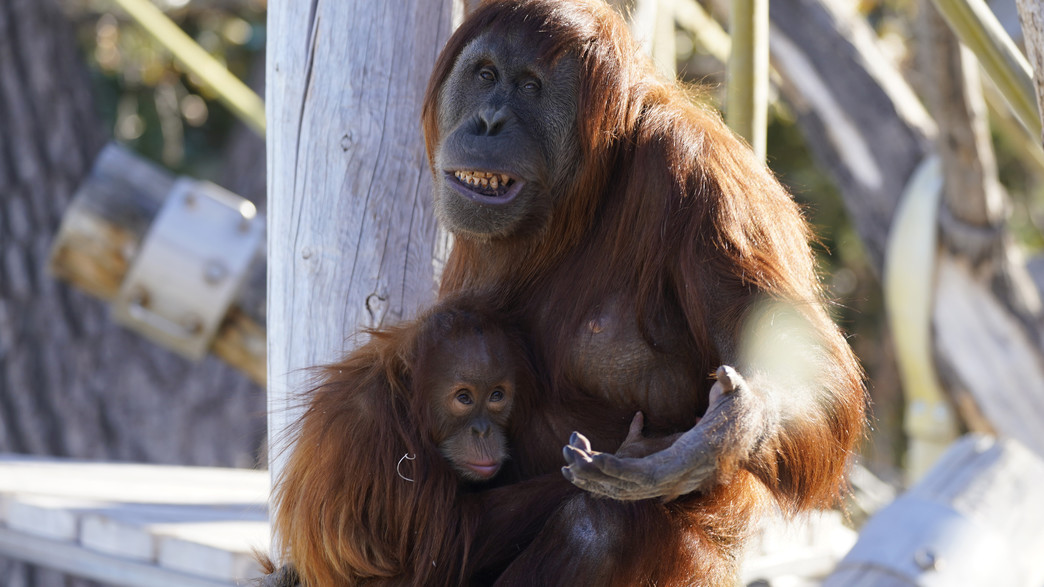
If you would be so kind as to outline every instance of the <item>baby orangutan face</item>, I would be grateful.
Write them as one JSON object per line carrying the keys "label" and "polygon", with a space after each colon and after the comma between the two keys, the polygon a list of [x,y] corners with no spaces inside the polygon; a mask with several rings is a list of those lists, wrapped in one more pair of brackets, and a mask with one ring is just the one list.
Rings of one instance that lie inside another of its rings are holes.
{"label": "baby orangutan face", "polygon": [[462,478],[472,482],[486,481],[495,476],[508,456],[506,429],[515,399],[517,374],[520,362],[518,352],[500,332],[485,332],[473,331],[438,345],[424,363],[424,370],[418,374],[417,386],[430,400],[435,423],[433,434],[440,451]]}

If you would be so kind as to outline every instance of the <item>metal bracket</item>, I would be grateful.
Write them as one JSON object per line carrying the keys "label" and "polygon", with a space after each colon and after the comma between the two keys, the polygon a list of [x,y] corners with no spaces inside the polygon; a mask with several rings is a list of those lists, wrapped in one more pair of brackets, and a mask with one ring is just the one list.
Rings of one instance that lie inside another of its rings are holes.
{"label": "metal bracket", "polygon": [[205,355],[245,276],[248,267],[258,251],[264,234],[264,218],[258,215],[252,203],[212,183],[181,178],[177,180],[146,235],[111,307],[114,320],[189,358],[198,359]]}

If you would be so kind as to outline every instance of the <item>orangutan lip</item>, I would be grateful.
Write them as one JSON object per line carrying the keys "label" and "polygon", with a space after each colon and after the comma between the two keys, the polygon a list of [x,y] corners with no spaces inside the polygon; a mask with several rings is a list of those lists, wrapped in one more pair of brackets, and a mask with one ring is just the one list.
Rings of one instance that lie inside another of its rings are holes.
{"label": "orangutan lip", "polygon": [[445,171],[446,179],[457,191],[469,199],[478,203],[488,205],[503,205],[513,200],[525,185],[525,181],[512,178],[506,174],[491,172],[461,171]]}
{"label": "orangutan lip", "polygon": [[465,463],[465,466],[473,471],[481,477],[486,478],[491,478],[496,474],[500,467],[500,465],[495,463],[491,464],[481,463]]}

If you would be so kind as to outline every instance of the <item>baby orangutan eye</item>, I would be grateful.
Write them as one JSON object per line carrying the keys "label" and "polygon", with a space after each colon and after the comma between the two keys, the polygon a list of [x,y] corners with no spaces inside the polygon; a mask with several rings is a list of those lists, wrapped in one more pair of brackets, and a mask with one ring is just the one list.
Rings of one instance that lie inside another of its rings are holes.
{"label": "baby orangutan eye", "polygon": [[459,390],[456,399],[460,404],[467,405],[472,405],[473,401],[470,395],[464,390]]}

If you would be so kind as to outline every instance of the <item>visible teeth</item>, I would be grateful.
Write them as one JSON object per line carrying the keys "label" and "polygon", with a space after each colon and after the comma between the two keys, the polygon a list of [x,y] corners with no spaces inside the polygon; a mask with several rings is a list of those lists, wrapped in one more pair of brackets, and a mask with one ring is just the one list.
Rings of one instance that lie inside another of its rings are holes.
{"label": "visible teeth", "polygon": [[506,174],[499,174],[491,172],[477,171],[455,171],[454,176],[460,181],[469,185],[495,189],[507,186],[511,180]]}

